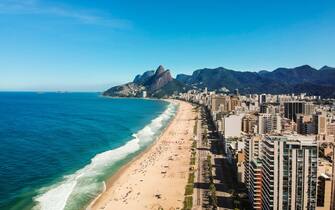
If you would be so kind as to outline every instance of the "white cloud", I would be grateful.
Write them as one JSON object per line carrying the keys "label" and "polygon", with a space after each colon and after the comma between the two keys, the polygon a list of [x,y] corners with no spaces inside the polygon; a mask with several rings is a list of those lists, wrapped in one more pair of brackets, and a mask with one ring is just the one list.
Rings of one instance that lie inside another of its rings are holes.
{"label": "white cloud", "polygon": [[0,14],[18,15],[22,14],[31,15],[50,15],[64,18],[68,18],[81,22],[79,23],[87,24],[98,25],[120,29],[127,29],[131,27],[130,21],[122,19],[112,18],[105,15],[97,14],[102,12],[95,12],[75,9],[64,6],[56,5],[49,5],[43,4],[38,0],[0,0]]}

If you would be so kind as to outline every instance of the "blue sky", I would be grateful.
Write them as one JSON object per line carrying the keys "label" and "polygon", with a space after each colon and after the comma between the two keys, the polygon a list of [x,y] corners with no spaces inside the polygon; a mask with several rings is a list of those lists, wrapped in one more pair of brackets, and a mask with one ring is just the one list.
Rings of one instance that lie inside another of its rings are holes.
{"label": "blue sky", "polygon": [[307,64],[319,68],[324,65],[335,66],[335,0],[302,1],[284,0],[280,1],[212,0],[203,1],[175,0],[163,1],[145,0],[141,1],[111,0],[0,0],[0,90],[102,90],[110,85],[117,84],[131,80],[137,73],[156,68],[160,63],[172,70],[173,74],[182,73],[190,73],[195,69],[221,66],[241,71],[272,70],[278,67],[291,67]]}

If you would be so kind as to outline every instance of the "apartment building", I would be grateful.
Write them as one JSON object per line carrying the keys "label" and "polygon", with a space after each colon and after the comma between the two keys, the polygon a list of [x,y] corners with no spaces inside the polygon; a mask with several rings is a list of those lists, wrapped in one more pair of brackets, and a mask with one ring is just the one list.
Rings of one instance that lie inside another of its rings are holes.
{"label": "apartment building", "polygon": [[258,119],[258,133],[261,134],[276,133],[280,133],[281,131],[281,118],[279,114],[259,114]]}
{"label": "apartment building", "polygon": [[284,209],[299,210],[305,209],[312,210],[316,208],[317,196],[316,190],[317,186],[317,181],[318,147],[313,137],[301,136],[294,135],[296,136],[267,136],[263,142],[262,149],[262,209],[267,210],[280,210]]}
{"label": "apartment building", "polygon": [[260,135],[256,136],[254,136],[245,139],[245,149],[244,147],[245,155],[245,163],[244,161],[245,167],[245,182],[248,192],[247,191],[249,199],[249,200],[255,210],[261,209],[261,203],[262,199],[261,195],[262,177],[261,153],[262,141],[264,137]]}

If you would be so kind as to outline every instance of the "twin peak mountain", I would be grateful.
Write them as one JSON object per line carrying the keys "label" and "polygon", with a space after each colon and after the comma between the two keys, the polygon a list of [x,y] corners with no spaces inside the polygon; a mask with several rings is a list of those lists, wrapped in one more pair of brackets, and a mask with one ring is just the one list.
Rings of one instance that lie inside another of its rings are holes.
{"label": "twin peak mountain", "polygon": [[141,76],[140,74],[135,77],[133,81],[125,84],[113,87],[104,92],[103,95],[107,96],[118,97],[141,97],[145,91],[149,97],[155,97],[160,98],[168,96],[178,92],[182,92],[184,88],[184,84],[178,81],[171,76],[170,70],[165,70],[161,64],[156,71],[152,70],[144,72]]}
{"label": "twin peak mountain", "polygon": [[335,97],[335,68],[325,66],[319,69],[316,69],[308,65],[304,65],[293,68],[278,68],[272,71],[235,71],[221,67],[215,68],[205,68],[194,71],[192,75],[180,74],[176,76],[176,79],[172,78],[170,71],[163,68],[163,66],[159,66],[156,71],[147,71],[141,75],[137,75],[133,81],[122,85],[113,87],[104,92],[103,95],[117,97],[141,97],[145,91],[148,97],[154,97],[158,98],[167,97],[179,93],[185,92],[190,89],[201,89],[208,88],[208,90],[220,91],[224,92],[231,91],[238,89],[241,94],[258,93],[285,94],[296,93],[306,93],[310,95],[316,95],[324,97]]}

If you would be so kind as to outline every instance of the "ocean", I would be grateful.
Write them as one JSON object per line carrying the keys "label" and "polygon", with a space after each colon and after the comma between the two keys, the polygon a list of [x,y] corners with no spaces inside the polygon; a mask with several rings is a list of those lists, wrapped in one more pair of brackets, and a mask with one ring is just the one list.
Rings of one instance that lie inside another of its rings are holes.
{"label": "ocean", "polygon": [[24,210],[28,209],[57,210],[66,209],[71,210],[83,209],[105,188],[104,181],[111,176],[123,165],[128,162],[152,143],[163,130],[175,114],[177,107],[164,101],[139,99],[115,99],[102,97],[97,93],[55,93],[1,92],[0,98],[0,209]]}

